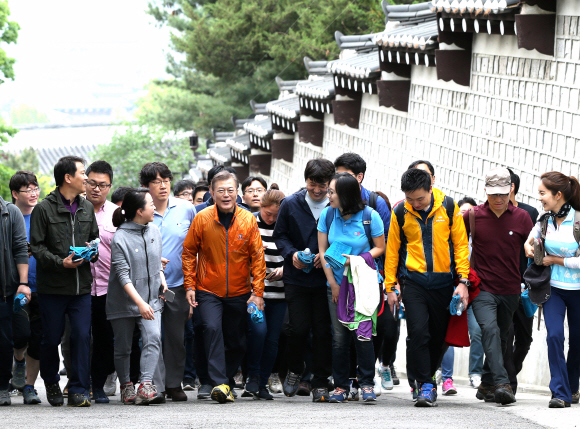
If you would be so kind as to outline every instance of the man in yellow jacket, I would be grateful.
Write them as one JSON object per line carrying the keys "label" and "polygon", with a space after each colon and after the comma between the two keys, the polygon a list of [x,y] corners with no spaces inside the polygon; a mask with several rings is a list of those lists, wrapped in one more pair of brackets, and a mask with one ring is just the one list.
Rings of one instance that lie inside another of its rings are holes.
{"label": "man in yellow jacket", "polygon": [[246,307],[251,302],[263,311],[263,295],[266,266],[261,238],[256,219],[250,212],[235,205],[238,183],[236,176],[224,170],[213,178],[209,189],[216,204],[197,213],[185,239],[182,257],[186,297],[190,305],[198,308],[203,330],[203,338],[208,364],[208,373],[214,386],[210,397],[220,403],[233,402],[233,379],[245,352],[246,326]]}
{"label": "man in yellow jacket", "polygon": [[[398,278],[406,314],[408,339],[408,371],[414,375],[418,391],[413,395],[417,397],[416,406],[437,406],[437,387],[432,378],[441,360],[450,313],[449,305],[453,295],[459,294],[467,307],[469,263],[468,241],[462,216],[453,200],[438,189],[433,188],[430,174],[422,169],[411,168],[402,175],[401,188],[407,198],[395,206],[388,235],[385,265],[385,284],[391,311],[397,300],[395,290]],[[462,278],[454,291],[454,281],[457,274]]]}

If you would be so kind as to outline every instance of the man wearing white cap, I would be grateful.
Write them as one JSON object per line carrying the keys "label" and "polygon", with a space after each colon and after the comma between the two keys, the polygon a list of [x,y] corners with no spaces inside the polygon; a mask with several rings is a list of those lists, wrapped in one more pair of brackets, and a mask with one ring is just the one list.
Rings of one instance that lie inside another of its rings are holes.
{"label": "man wearing white cap", "polygon": [[520,258],[520,247],[534,226],[527,212],[514,206],[509,199],[511,188],[511,179],[509,171],[505,168],[495,168],[487,173],[485,181],[487,200],[484,204],[474,207],[474,230],[471,231],[469,217],[470,211],[465,212],[464,217],[467,233],[472,235],[472,250],[471,265],[481,279],[480,294],[472,301],[472,308],[477,321],[482,331],[482,340],[485,356],[482,378],[476,398],[505,405],[516,401],[503,360],[503,354],[507,345],[507,338],[514,313],[519,305],[521,280],[519,268]]}

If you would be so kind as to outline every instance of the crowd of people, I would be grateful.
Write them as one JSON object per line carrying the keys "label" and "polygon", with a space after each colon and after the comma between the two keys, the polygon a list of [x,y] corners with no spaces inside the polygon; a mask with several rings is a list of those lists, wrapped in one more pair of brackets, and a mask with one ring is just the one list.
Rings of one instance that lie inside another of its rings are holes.
{"label": "crowd of people", "polygon": [[[34,382],[41,374],[49,405],[82,407],[109,402],[118,382],[121,403],[146,405],[189,400],[185,391],[197,389],[197,398],[226,403],[236,401],[235,387],[243,388],[242,397],[272,400],[275,394],[311,396],[314,402],[375,402],[380,393],[400,383],[394,365],[402,318],[406,318],[406,373],[415,407],[437,407],[437,394],[457,394],[453,381],[454,347],[470,347],[469,378],[477,399],[506,405],[516,402],[517,378],[531,344],[534,311],[525,306],[527,293],[537,292],[529,273],[536,263],[547,273],[545,299],[540,302],[546,324],[552,409],[579,403],[580,347],[580,185],[576,179],[555,171],[542,174],[538,191],[543,213],[517,200],[520,178],[511,170],[497,167],[485,173],[485,203],[466,197],[457,202],[437,188],[434,166],[427,160],[414,161],[400,179],[405,199],[393,205],[384,193],[365,189],[366,162],[356,153],[344,153],[333,162],[319,157],[307,163],[301,188],[289,196],[257,175],[239,182],[234,168],[217,165],[209,171],[205,182],[175,181],[171,170],[162,162],[145,163],[138,177],[140,188],[120,187],[113,191],[114,169],[103,159],[86,166],[82,157],[64,156],[54,166],[55,189],[39,202],[40,187],[34,172],[20,170],[10,179],[11,203],[0,198],[0,274],[4,299],[0,301],[0,405],[10,405],[13,388],[22,392],[24,404],[41,404]],[[61,391],[59,345],[64,359],[67,384]],[[569,328],[569,354],[564,354],[565,317]]]}

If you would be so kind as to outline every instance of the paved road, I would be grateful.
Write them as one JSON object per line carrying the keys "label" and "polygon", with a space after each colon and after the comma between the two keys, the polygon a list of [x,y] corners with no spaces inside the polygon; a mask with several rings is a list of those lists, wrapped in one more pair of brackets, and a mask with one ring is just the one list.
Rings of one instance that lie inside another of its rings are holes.
{"label": "paved road", "polygon": [[458,386],[459,394],[452,397],[439,396],[439,407],[427,409],[413,407],[406,381],[401,379],[402,385],[380,396],[376,404],[368,405],[356,401],[345,404],[316,404],[311,402],[311,398],[286,398],[282,395],[275,395],[275,401],[256,401],[250,398],[238,398],[234,404],[221,405],[211,401],[196,400],[196,392],[188,392],[189,401],[182,403],[170,403],[146,407],[124,406],[118,402],[120,396],[111,397],[111,404],[93,404],[90,408],[76,409],[64,407],[54,408],[47,404],[42,380],[37,383],[43,404],[35,406],[23,406],[21,396],[12,397],[13,406],[1,408],[2,427],[19,428],[62,428],[66,427],[83,428],[143,427],[148,428],[214,428],[218,427],[287,428],[301,427],[316,428],[350,428],[359,427],[375,429],[390,428],[404,429],[409,428],[507,428],[572,428],[580,426],[580,404],[561,411],[547,408],[549,396],[529,393],[518,394],[518,404],[503,407],[495,404],[487,404],[475,399],[475,390],[467,386]]}

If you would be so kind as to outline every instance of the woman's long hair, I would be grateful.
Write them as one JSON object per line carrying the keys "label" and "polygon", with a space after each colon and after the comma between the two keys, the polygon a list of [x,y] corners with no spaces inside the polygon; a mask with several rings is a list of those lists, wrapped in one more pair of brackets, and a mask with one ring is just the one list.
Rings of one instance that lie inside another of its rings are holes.
{"label": "woman's long hair", "polygon": [[335,181],[335,191],[338,197],[343,216],[346,215],[352,215],[364,210],[365,206],[361,196],[360,184],[355,177],[348,173],[338,173],[333,178]]}
{"label": "woman's long hair", "polygon": [[562,173],[553,171],[551,172],[544,173],[541,177],[542,182],[547,189],[550,190],[553,195],[555,195],[559,192],[561,192],[566,202],[568,202],[576,211],[580,211],[580,184],[576,178],[572,176],[567,176]]}

